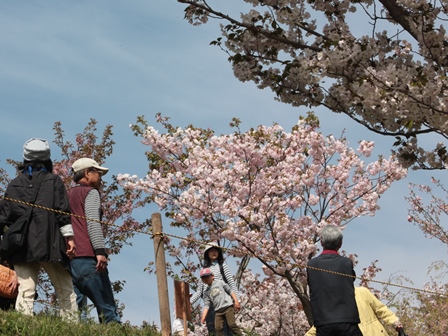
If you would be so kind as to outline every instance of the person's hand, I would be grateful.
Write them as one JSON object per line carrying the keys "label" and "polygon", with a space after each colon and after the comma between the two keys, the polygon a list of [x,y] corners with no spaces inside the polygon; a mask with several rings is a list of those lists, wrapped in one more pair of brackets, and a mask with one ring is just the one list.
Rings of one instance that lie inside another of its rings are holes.
{"label": "person's hand", "polygon": [[398,331],[399,329],[403,329],[403,326],[399,320],[398,320],[394,322],[395,330]]}
{"label": "person's hand", "polygon": [[76,254],[76,248],[73,236],[69,237],[67,237],[66,240],[67,245],[67,249],[66,253],[70,260],[74,258]]}
{"label": "person's hand", "polygon": [[97,255],[96,257],[97,261],[96,270],[101,273],[106,271],[108,262],[106,256],[102,255]]}
{"label": "person's hand", "polygon": [[238,312],[239,311],[241,307],[239,301],[235,301],[234,304],[234,308],[235,312]]}
{"label": "person's hand", "polygon": [[204,317],[201,317],[201,322],[203,325],[206,321],[206,317],[202,316]]}
{"label": "person's hand", "polygon": [[407,336],[407,335],[404,330],[404,328],[400,321],[399,320],[394,323],[395,329],[398,333],[399,336]]}

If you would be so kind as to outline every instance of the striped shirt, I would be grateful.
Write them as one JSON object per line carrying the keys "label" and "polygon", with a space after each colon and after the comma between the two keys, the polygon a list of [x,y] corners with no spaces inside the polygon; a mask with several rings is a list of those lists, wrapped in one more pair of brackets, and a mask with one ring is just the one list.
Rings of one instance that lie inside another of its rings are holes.
{"label": "striped shirt", "polygon": [[101,213],[100,196],[98,190],[92,188],[88,193],[85,199],[85,215],[87,218],[87,227],[88,233],[92,246],[95,251],[99,249],[105,249],[105,245],[104,238],[100,222],[90,220],[91,219],[97,220],[99,221]]}

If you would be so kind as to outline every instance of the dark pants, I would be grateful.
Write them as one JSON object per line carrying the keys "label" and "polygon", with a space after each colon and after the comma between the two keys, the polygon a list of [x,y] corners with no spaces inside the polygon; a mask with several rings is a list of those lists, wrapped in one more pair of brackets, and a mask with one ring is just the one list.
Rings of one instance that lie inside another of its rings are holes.
{"label": "dark pants", "polygon": [[336,323],[332,324],[329,324],[317,327],[316,330],[317,331],[316,336],[363,336],[358,326],[358,324],[346,323]]}
{"label": "dark pants", "polygon": [[[210,302],[210,305],[209,310],[206,317],[206,324],[209,335],[216,335],[215,324],[215,311],[213,306]],[[226,322],[224,322],[223,329],[223,335],[226,336],[233,336],[228,327]]]}
{"label": "dark pants", "polygon": [[120,322],[120,317],[118,316],[115,302],[110,281],[107,270],[101,273],[96,271],[96,258],[74,258],[70,263],[75,293],[77,294],[78,309],[82,309],[84,304],[83,301],[84,295],[88,297],[96,307],[100,322]]}
{"label": "dark pants", "polygon": [[234,334],[232,335],[242,335],[241,331],[237,325],[235,319],[234,306],[233,308],[233,305],[219,311],[215,311],[215,324],[216,336],[223,336],[228,334],[224,334],[224,323],[227,323],[227,326],[230,331]]}

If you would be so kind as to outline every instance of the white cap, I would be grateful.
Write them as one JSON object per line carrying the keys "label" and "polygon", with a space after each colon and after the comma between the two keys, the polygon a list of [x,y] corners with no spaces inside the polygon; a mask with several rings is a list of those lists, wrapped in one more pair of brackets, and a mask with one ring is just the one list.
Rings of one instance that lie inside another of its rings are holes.
{"label": "white cap", "polygon": [[222,251],[221,245],[220,247],[217,242],[210,242],[206,244],[204,251],[205,254],[209,249],[214,248]]}
{"label": "white cap", "polygon": [[72,168],[73,172],[77,172],[87,168],[94,168],[99,170],[103,172],[102,173],[104,176],[109,170],[109,168],[103,167],[98,165],[98,163],[94,160],[90,158],[82,158],[77,160],[73,163]]}
{"label": "white cap", "polygon": [[50,148],[47,140],[39,138],[32,138],[25,142],[23,149],[23,156],[24,160],[29,161],[46,161],[50,159]]}

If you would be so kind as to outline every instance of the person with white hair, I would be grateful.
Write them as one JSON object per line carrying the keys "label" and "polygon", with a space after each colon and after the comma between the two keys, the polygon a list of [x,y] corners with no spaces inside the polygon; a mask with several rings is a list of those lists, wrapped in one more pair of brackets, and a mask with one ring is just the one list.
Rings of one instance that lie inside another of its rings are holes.
{"label": "person with white hair", "polygon": [[354,287],[355,273],[352,260],[343,256],[339,255],[338,251],[341,247],[343,238],[342,230],[337,225],[327,225],[322,228],[320,235],[320,240],[323,250],[321,254],[308,262],[307,270],[308,285],[310,290],[310,299],[312,316],[317,332],[317,336],[363,336],[358,326],[360,320],[355,298]]}

